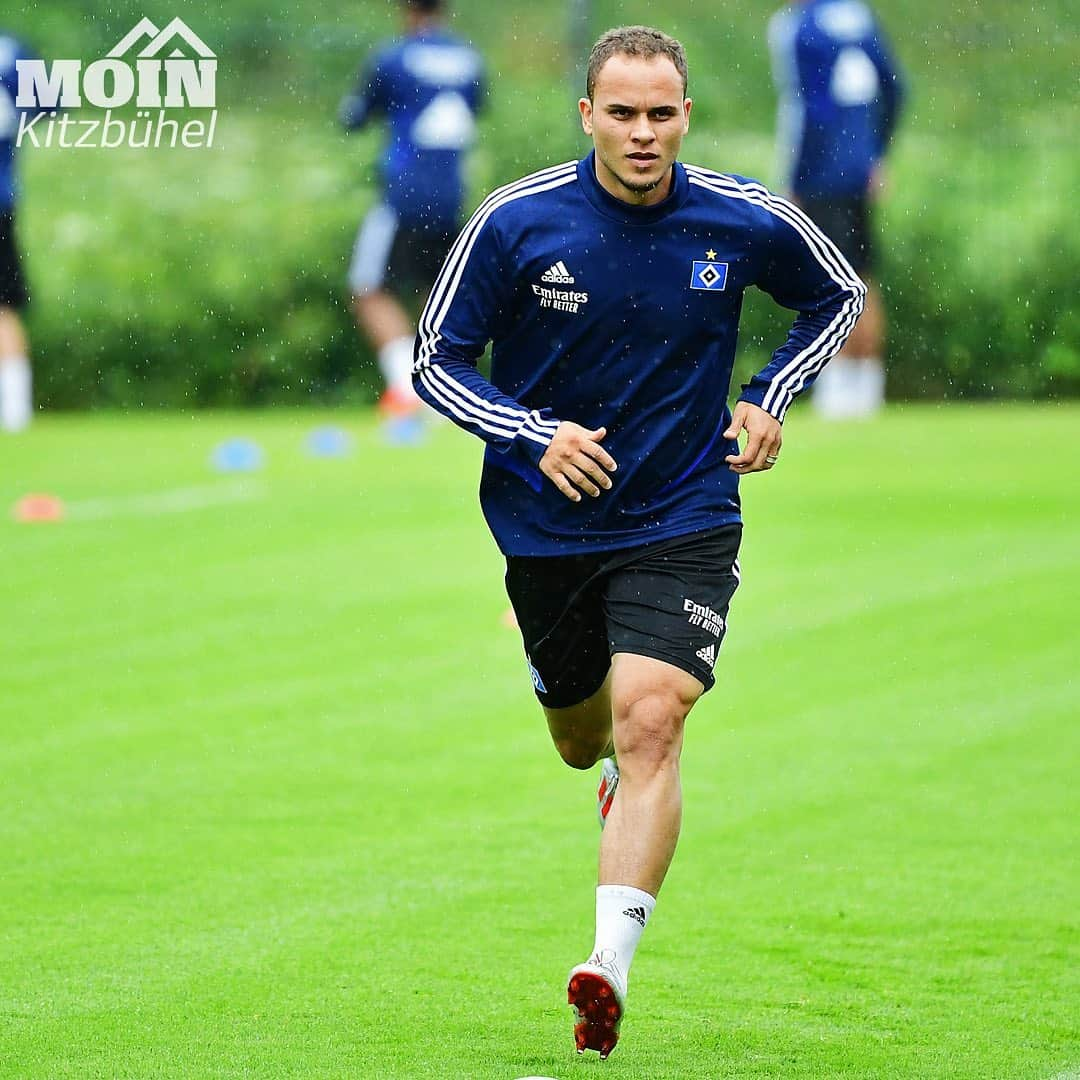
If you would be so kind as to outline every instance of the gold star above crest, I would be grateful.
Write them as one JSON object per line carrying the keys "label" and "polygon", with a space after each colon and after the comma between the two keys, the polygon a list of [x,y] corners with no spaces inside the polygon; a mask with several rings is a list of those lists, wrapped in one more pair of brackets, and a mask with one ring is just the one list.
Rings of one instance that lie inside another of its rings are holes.
{"label": "gold star above crest", "polygon": [[711,261],[715,259],[717,255],[716,251],[710,248],[710,249],[706,251],[706,258]]}

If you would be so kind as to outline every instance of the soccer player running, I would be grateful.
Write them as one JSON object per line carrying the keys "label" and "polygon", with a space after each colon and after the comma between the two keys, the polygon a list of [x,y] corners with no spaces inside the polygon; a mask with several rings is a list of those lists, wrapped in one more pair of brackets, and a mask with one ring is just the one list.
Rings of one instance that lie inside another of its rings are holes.
{"label": "soccer player running", "polygon": [[[798,209],[753,181],[677,161],[692,111],[682,44],[653,28],[629,27],[606,32],[592,49],[579,116],[594,149],[583,160],[550,167],[496,191],[479,207],[453,246],[421,317],[413,379],[423,399],[487,443],[480,492],[484,514],[507,563],[506,586],[521,628],[529,670],[556,749],[568,765],[584,770],[605,758],[600,795],[601,835],[594,946],[588,961],[571,970],[567,994],[576,1011],[576,1048],[608,1055],[617,1041],[632,960],[676,847],[681,817],[679,765],[685,719],[698,698],[714,685],[714,669],[739,571],[739,477],[776,466],[786,409],[842,345],[862,309],[866,289],[838,250]],[[742,390],[732,413],[726,404],[743,292],[755,285],[798,313],[788,338]],[[489,339],[493,344],[490,382],[475,367]]]}
{"label": "soccer player running", "polygon": [[407,34],[379,50],[361,72],[354,92],[340,103],[340,120],[349,131],[363,128],[372,117],[383,116],[389,124],[389,138],[382,163],[383,197],[364,218],[355,243],[348,278],[357,323],[374,348],[386,387],[379,408],[390,417],[412,414],[423,406],[410,384],[416,314],[460,226],[464,186],[462,172],[464,152],[473,141],[476,115],[483,97],[483,66],[478,52],[443,28],[441,0],[401,0]]}
{"label": "soccer player running", "polygon": [[28,425],[32,416],[32,379],[28,339],[21,317],[29,303],[29,291],[23,271],[16,236],[16,210],[17,188],[15,172],[16,141],[21,110],[16,105],[18,86],[16,62],[31,56],[17,39],[0,31],[0,430],[18,432]]}
{"label": "soccer player running", "polygon": [[779,11],[770,22],[769,35],[775,78],[780,93],[778,130],[786,186],[802,209],[833,239],[869,286],[865,310],[847,344],[815,386],[814,403],[820,414],[831,419],[860,418],[876,414],[885,400],[885,314],[880,291],[871,277],[874,265],[872,210],[885,187],[883,159],[896,125],[903,99],[901,76],[870,7],[861,0],[805,0]]}

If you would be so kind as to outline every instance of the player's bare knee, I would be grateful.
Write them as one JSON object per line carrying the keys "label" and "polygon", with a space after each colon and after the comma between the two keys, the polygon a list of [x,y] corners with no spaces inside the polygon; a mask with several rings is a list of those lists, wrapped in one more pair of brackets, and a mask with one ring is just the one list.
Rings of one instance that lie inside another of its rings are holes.
{"label": "player's bare knee", "polygon": [[616,704],[614,719],[615,748],[622,770],[653,772],[677,760],[681,749],[683,725],[689,707],[677,693],[662,690],[645,694]]}

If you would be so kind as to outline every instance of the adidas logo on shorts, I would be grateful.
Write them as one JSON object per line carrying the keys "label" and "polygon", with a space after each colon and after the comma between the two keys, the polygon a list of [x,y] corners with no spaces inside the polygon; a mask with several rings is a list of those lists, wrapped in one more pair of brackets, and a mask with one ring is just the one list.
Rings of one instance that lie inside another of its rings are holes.
{"label": "adidas logo on shorts", "polygon": [[556,264],[553,264],[541,277],[542,282],[561,284],[571,284],[575,283],[575,279],[568,269],[563,261],[559,260]]}
{"label": "adidas logo on shorts", "polygon": [[716,648],[715,644],[711,644],[701,649],[697,650],[696,655],[712,669],[715,665],[716,659]]}
{"label": "adidas logo on shorts", "polygon": [[636,906],[625,909],[623,915],[633,919],[639,923],[643,928],[646,921],[646,913],[644,907],[640,906]]}

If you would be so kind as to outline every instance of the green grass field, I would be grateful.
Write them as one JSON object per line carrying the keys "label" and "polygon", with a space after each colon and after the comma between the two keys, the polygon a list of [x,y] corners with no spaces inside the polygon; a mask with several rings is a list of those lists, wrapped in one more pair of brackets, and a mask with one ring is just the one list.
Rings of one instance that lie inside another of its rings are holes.
{"label": "green grass field", "polygon": [[[792,416],[781,468],[744,482],[748,526],[743,571],[717,685],[689,721],[683,841],[637,961],[621,1046],[607,1063],[574,1055],[563,980],[590,947],[596,840],[593,778],[564,768],[548,744],[515,634],[502,626],[501,564],[475,504],[479,444],[444,427],[425,448],[388,449],[369,418],[329,412],[43,417],[25,437],[0,441],[0,791],[0,1077],[105,1077],[638,1078],[801,1077],[1036,1078],[1080,1075],[1080,844],[1080,639],[1079,407],[896,408],[874,425],[825,427],[806,414]],[[267,468],[246,480],[219,476],[207,464],[212,447],[230,434],[256,438],[267,450]],[[313,460],[302,449],[307,432],[327,421],[351,428],[357,449],[345,460]],[[69,521],[17,525],[7,508],[31,490],[65,498]]]}

